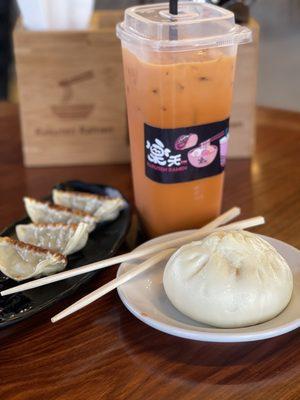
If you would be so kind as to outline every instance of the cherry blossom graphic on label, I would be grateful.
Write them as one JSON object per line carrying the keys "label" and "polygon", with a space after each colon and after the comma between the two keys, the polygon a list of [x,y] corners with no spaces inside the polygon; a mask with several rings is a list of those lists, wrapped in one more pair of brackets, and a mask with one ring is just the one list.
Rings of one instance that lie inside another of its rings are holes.
{"label": "cherry blossom graphic on label", "polygon": [[179,136],[175,143],[175,149],[177,150],[181,150],[188,149],[197,145],[198,139],[198,135],[191,133],[191,134]]}

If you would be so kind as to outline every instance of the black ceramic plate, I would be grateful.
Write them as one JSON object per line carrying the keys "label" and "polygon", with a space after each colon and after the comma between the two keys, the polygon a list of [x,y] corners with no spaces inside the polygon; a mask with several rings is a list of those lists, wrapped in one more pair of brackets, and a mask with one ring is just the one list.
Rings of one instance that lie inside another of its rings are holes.
{"label": "black ceramic plate", "polygon": [[[0,296],[0,328],[22,320],[46,308],[72,293],[80,286],[88,281],[96,272],[82,275],[41,287],[3,297]],[[122,211],[117,219],[108,223],[98,224],[96,228],[90,235],[87,244],[84,249],[68,257],[68,265],[66,269],[72,269],[110,257],[114,255],[124,240],[130,224],[130,205]],[[73,190],[87,192],[114,197],[122,195],[119,191],[109,186],[93,184],[89,184],[78,181],[71,181],[55,186],[62,190]],[[0,235],[14,237],[15,235],[15,226],[18,224],[30,223],[30,219],[27,217],[16,222],[4,230]],[[0,271],[0,291],[7,289],[18,284],[17,282],[6,277]]]}

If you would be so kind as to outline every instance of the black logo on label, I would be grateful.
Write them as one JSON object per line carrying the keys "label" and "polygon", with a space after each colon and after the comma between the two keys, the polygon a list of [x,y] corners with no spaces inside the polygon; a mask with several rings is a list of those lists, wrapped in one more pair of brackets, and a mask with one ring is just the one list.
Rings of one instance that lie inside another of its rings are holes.
{"label": "black logo on label", "polygon": [[159,183],[175,183],[191,181],[212,176],[219,174],[224,170],[227,151],[228,133],[229,119],[226,120],[204,125],[183,128],[171,129],[163,129],[144,124],[145,140],[145,173],[148,178]]}

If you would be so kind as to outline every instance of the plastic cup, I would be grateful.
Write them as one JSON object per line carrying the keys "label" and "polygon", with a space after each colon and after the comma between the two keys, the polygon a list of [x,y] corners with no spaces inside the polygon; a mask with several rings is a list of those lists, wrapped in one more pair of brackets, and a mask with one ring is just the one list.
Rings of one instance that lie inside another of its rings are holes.
{"label": "plastic cup", "polygon": [[250,42],[252,33],[246,28],[235,24],[233,13],[222,8],[201,2],[184,1],[179,3],[177,16],[169,14],[168,3],[132,7],[126,10],[124,21],[117,26],[117,34],[122,41],[123,60],[129,127],[132,169],[136,206],[141,220],[148,234],[154,236],[174,231],[199,227],[219,214],[221,207],[225,161],[225,144],[227,140],[237,48],[238,44]]}

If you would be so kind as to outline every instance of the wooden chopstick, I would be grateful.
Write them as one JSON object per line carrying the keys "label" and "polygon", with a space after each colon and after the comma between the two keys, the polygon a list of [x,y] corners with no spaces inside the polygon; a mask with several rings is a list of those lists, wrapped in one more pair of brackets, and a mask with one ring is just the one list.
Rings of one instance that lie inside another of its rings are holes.
{"label": "wooden chopstick", "polygon": [[[95,301],[124,283],[128,281],[145,271],[171,255],[177,248],[169,248],[158,253],[139,265],[137,265],[125,273],[116,278],[92,292],[76,302],[59,313],[50,319],[54,323],[72,314]],[[248,228],[255,225],[259,222],[264,222],[264,217],[256,217],[246,220],[245,220],[230,224],[221,228],[214,229],[211,231],[226,230],[233,229],[232,226],[239,226],[238,230]],[[208,257],[207,255],[200,260],[200,264],[203,264],[207,261]]]}
{"label": "wooden chopstick", "polygon": [[[224,213],[206,225],[195,232],[184,236],[177,239],[167,240],[161,243],[152,245],[145,248],[138,249],[121,255],[90,264],[74,269],[65,271],[49,276],[12,287],[1,292],[2,297],[3,296],[31,289],[55,282],[104,268],[120,263],[140,258],[149,256],[154,253],[159,252],[165,249],[173,247],[178,247],[187,242],[200,239],[213,231],[211,230],[218,227],[221,225],[226,224],[240,214],[240,208],[234,206],[233,208]],[[260,222],[250,226],[258,225],[265,222]]]}
{"label": "wooden chopstick", "polygon": [[90,304],[98,299],[116,288],[122,284],[125,283],[158,263],[163,260],[169,257],[177,248],[173,248],[171,249],[163,250],[163,251],[151,257],[142,263],[138,265],[133,266],[130,270],[97,289],[84,297],[50,319],[53,323],[58,321],[73,313]]}

